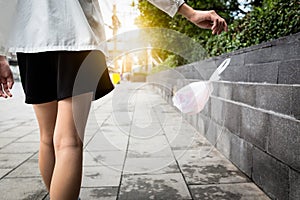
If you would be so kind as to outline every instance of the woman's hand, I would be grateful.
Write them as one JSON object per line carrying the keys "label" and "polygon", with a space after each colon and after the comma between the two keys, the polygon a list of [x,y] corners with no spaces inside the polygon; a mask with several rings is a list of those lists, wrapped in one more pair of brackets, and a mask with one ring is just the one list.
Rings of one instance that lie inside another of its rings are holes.
{"label": "woman's hand", "polygon": [[228,29],[226,21],[222,18],[214,11],[203,11],[195,10],[186,4],[184,4],[179,8],[178,12],[184,16],[190,21],[192,22],[199,27],[205,29],[211,29],[213,34],[218,34],[218,35],[224,31],[228,32]]}
{"label": "woman's hand", "polygon": [[4,56],[0,56],[0,97],[5,97],[3,98],[12,97],[12,95],[10,92],[14,83],[13,75],[11,70],[10,69],[9,64],[7,60]]}

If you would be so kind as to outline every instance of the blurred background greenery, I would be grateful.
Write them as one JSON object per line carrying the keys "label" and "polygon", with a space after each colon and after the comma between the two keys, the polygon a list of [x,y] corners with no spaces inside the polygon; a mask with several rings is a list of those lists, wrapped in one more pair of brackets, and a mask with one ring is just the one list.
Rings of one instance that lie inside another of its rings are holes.
{"label": "blurred background greenery", "polygon": [[[195,41],[203,46],[206,52],[205,58],[209,57],[216,56],[256,44],[299,32],[300,28],[299,8],[300,4],[299,0],[222,0],[186,0],[186,3],[192,7],[199,10],[215,10],[221,16],[226,19],[229,26],[229,31],[218,36],[212,35],[210,30],[206,30],[200,29],[185,19],[180,14],[171,19],[168,15],[156,8],[146,0],[139,0],[138,7],[140,11],[140,15],[136,18],[135,22],[139,28],[155,27],[171,29],[187,35]],[[152,52],[153,56],[159,56],[162,61],[161,66],[175,67],[204,58],[195,54],[192,59],[186,60],[180,56],[166,50],[154,49]],[[163,42],[163,38],[158,38],[152,42]],[[167,38],[170,40],[174,40],[173,43],[176,44],[176,38]],[[150,32],[147,37],[152,37]],[[150,45],[156,46],[154,43]]]}

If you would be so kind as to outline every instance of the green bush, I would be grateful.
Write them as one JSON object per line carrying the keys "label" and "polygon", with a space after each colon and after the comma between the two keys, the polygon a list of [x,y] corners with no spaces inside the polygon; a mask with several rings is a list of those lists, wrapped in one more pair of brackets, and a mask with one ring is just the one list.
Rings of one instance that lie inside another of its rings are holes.
{"label": "green bush", "polygon": [[241,19],[236,19],[233,23],[229,25],[229,29],[228,33],[224,33],[219,36],[215,37],[210,37],[205,44],[205,48],[210,56],[215,56],[235,50],[242,48],[247,47],[284,36],[296,33],[300,31],[300,22],[299,15],[300,13],[298,0],[292,0],[288,1],[284,0],[264,0],[262,7],[254,7],[252,11],[247,14],[246,16]]}
{"label": "green bush", "polygon": [[[143,27],[161,27],[175,30],[185,34],[201,44],[206,51],[208,57],[216,56],[233,51],[238,49],[247,47],[284,36],[296,33],[300,31],[300,8],[299,10],[300,0],[252,0],[250,4],[253,9],[242,18],[234,19],[235,13],[242,13],[238,6],[237,0],[206,0],[200,1],[190,0],[186,0],[187,3],[196,9],[205,10],[216,10],[221,16],[225,18],[229,25],[229,31],[218,36],[212,35],[210,30],[206,30],[200,29],[193,24],[189,22],[181,16],[177,15],[172,19],[161,11],[154,7],[145,0],[139,0],[139,7],[141,14],[136,21],[138,26]],[[180,56],[163,51],[163,52],[161,57],[166,58],[163,65],[167,65],[170,67],[178,66],[186,63]],[[164,41],[159,38],[156,40]],[[175,43],[177,41],[170,41]],[[195,59],[198,57],[194,55]],[[191,58],[190,62],[194,60]]]}

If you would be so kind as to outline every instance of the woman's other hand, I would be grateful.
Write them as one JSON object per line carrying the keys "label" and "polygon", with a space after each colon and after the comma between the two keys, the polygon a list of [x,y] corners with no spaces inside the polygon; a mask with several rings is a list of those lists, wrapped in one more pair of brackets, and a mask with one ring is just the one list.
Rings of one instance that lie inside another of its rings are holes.
{"label": "woman's other hand", "polygon": [[5,97],[3,98],[12,97],[12,95],[10,92],[14,83],[13,75],[11,70],[9,66],[9,64],[5,56],[0,56],[0,97]]}
{"label": "woman's other hand", "polygon": [[213,34],[220,34],[224,31],[228,32],[227,22],[214,11],[203,11],[195,10],[186,4],[185,3],[179,8],[178,12],[184,16],[190,21],[199,27],[205,29],[211,29]]}

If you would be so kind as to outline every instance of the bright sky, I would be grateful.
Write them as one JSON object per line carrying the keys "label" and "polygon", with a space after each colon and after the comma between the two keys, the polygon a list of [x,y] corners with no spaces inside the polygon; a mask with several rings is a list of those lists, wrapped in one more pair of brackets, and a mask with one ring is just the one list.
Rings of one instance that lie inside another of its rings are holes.
{"label": "bright sky", "polygon": [[117,33],[121,33],[132,30],[137,29],[137,28],[134,24],[134,19],[138,16],[139,12],[136,5],[134,8],[131,5],[133,1],[137,4],[138,0],[99,0],[99,2],[101,9],[104,21],[107,25],[106,26],[106,33],[107,39],[111,38],[112,36],[112,31],[108,26],[108,25],[112,25],[112,19],[111,21],[113,6],[114,2],[115,3],[117,7],[117,15],[121,23],[121,27]]}

